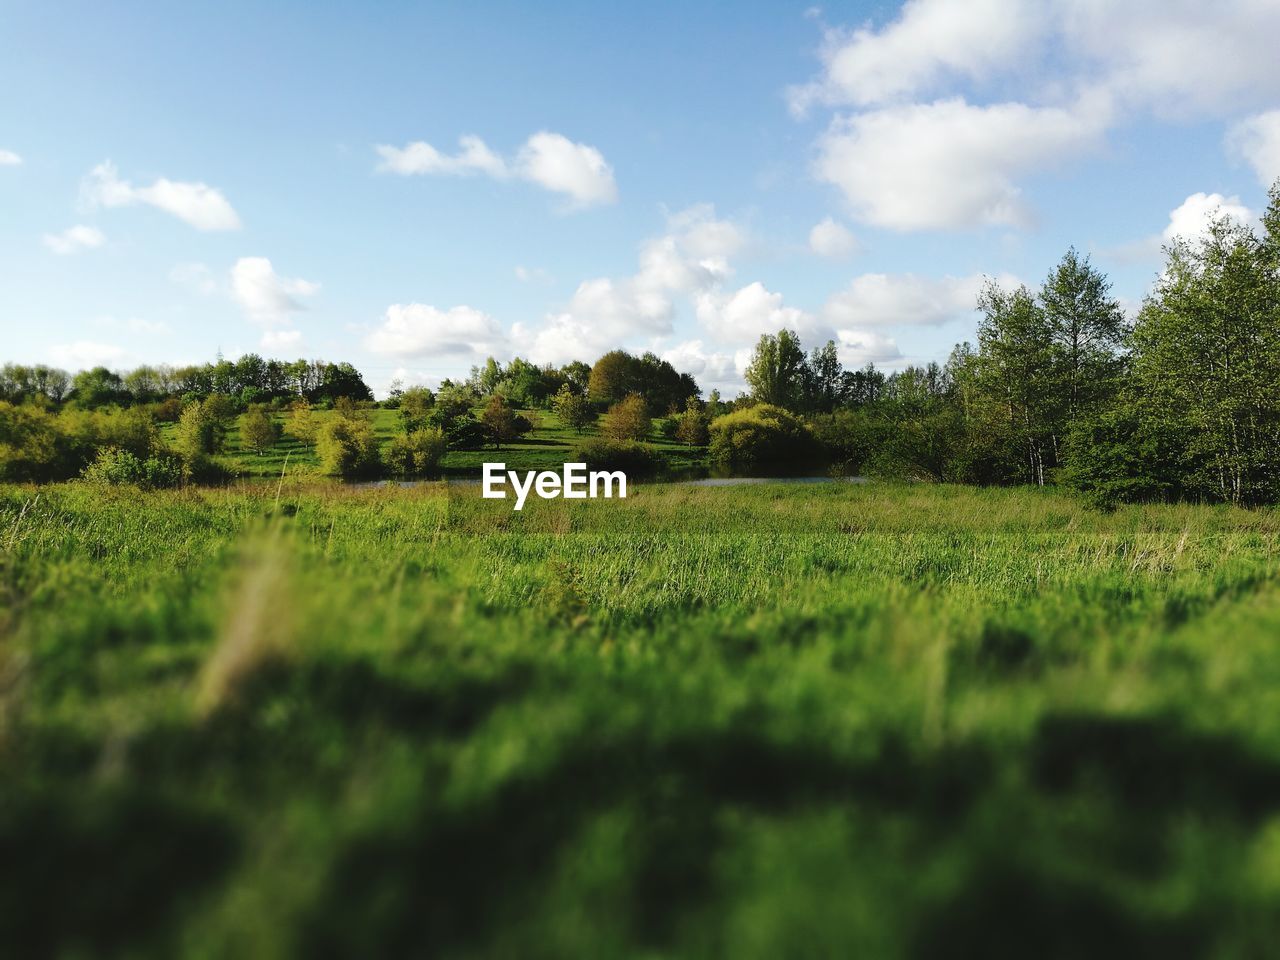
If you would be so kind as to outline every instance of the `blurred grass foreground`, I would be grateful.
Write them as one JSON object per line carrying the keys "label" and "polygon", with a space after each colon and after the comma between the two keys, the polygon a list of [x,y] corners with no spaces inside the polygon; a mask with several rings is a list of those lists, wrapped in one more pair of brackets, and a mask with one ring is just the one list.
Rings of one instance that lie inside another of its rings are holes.
{"label": "blurred grass foreground", "polygon": [[887,486],[639,486],[626,501],[533,501],[520,514],[470,488],[356,489],[293,486],[147,493],[74,485],[0,488],[0,957],[926,957],[1273,956],[1280,939],[1280,514],[1223,507],[1149,506],[1098,514],[1053,491]]}

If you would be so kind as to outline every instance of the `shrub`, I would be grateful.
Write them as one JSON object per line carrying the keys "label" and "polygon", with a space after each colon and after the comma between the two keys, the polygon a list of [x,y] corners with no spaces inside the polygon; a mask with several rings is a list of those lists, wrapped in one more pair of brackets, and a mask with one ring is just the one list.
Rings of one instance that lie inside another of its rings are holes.
{"label": "shrub", "polygon": [[310,403],[304,399],[299,399],[292,404],[287,423],[288,432],[301,443],[307,446],[315,445],[319,425]]}
{"label": "shrub", "polygon": [[645,399],[638,394],[632,393],[609,408],[603,432],[606,436],[616,441],[642,441],[648,438],[652,430],[652,423]]}
{"label": "shrub", "polygon": [[564,384],[552,399],[552,406],[562,425],[580,434],[588,426],[595,422],[596,414],[589,400],[585,395],[575,392],[569,384]]}
{"label": "shrub", "polygon": [[344,417],[335,415],[325,422],[318,434],[317,454],[324,472],[329,475],[350,478],[374,476],[379,472],[381,465],[380,451],[371,424],[365,419]]}
{"label": "shrub", "polygon": [[398,438],[389,447],[386,458],[389,469],[399,477],[419,477],[431,475],[437,472],[440,461],[447,449],[447,442],[443,432],[438,428],[419,428]]}
{"label": "shrub", "polygon": [[502,443],[514,441],[531,430],[533,426],[529,420],[515,412],[501,395],[495,393],[490,399],[480,418],[491,442],[500,450]]}
{"label": "shrub", "polygon": [[253,451],[260,456],[276,445],[280,436],[280,428],[271,416],[261,407],[255,407],[240,417],[240,434],[242,446]]}
{"label": "shrub", "polygon": [[101,450],[94,461],[84,470],[83,477],[88,482],[115,485],[131,484],[144,489],[172,488],[180,485],[185,477],[181,458],[171,454],[154,454],[143,459],[127,450],[116,447],[109,447]]}
{"label": "shrub", "polygon": [[772,468],[813,464],[821,459],[820,449],[811,431],[797,416],[784,409],[768,404],[758,404],[720,417],[710,424],[710,457],[717,462],[737,468]]}
{"label": "shrub", "polygon": [[675,438],[686,445],[693,446],[706,446],[709,441],[708,419],[706,413],[697,406],[696,400],[690,399],[685,411],[675,418],[676,425]]}
{"label": "shrub", "polygon": [[651,447],[632,441],[620,441],[607,438],[590,438],[580,443],[575,449],[572,462],[584,462],[591,469],[621,470],[629,476],[647,475],[657,472],[665,463],[660,454]]}
{"label": "shrub", "polygon": [[225,446],[226,424],[229,406],[225,398],[218,398],[214,395],[203,401],[192,402],[185,407],[178,423],[175,441],[176,448],[183,458],[191,462],[222,452]]}

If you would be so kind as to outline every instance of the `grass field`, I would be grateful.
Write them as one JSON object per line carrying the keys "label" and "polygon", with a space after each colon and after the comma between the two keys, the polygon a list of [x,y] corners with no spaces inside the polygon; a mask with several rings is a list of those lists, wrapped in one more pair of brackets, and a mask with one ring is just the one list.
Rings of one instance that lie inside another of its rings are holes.
{"label": "grass field", "polygon": [[1280,937],[1280,513],[1204,507],[1133,507],[1102,515],[1054,492],[887,485],[704,488],[642,484],[624,501],[531,501],[521,514],[466,487],[361,490],[288,482],[252,488],[143,494],[82,486],[0,489],[0,941],[9,956],[916,957],[1271,956]]}
{"label": "grass field", "polygon": [[[561,425],[553,411],[519,410],[535,422],[535,429],[516,443],[476,450],[449,450],[440,464],[444,475],[478,477],[484,461],[505,462],[509,469],[526,471],[533,469],[559,469],[581,441],[600,434],[598,425],[588,427],[580,434]],[[272,417],[284,430],[280,442],[272,449],[260,455],[244,447],[240,440],[238,420],[233,420],[229,426],[225,453],[216,459],[239,477],[252,479],[279,478],[282,473],[314,474],[320,467],[313,448],[299,442],[287,433],[287,416],[277,413]],[[665,440],[655,432],[649,442],[660,452],[668,469],[678,473],[705,467],[705,450]],[[384,449],[404,430],[398,410],[377,408],[371,411],[375,433]],[[315,410],[318,423],[333,415],[332,411]],[[167,424],[161,434],[171,441],[175,425]]]}

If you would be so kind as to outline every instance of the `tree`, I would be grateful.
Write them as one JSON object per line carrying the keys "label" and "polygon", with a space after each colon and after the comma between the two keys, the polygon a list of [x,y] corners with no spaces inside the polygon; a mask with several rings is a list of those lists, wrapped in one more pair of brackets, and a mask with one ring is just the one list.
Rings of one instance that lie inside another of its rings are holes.
{"label": "tree", "polygon": [[645,399],[637,393],[633,393],[609,408],[603,433],[612,439],[620,441],[628,440],[641,441],[648,439],[652,431],[652,422]]}
{"label": "tree", "polygon": [[[1192,492],[1238,504],[1256,504],[1274,500],[1280,491],[1280,279],[1270,249],[1272,234],[1260,239],[1248,228],[1219,217],[1197,244],[1180,240],[1168,247],[1166,267],[1140,314],[1132,334],[1135,388],[1148,418],[1159,426],[1161,435],[1175,434],[1183,438],[1182,460],[1186,481]],[[1278,203],[1273,191],[1272,216]]]}
{"label": "tree", "polygon": [[593,402],[603,405],[615,404],[637,389],[634,373],[634,357],[622,350],[614,350],[605,354],[592,366],[588,382],[588,395]]}
{"label": "tree", "polygon": [[191,463],[197,463],[212,455],[221,453],[225,447],[226,423],[220,404],[211,397],[203,401],[194,401],[185,407],[177,425],[175,436],[175,447],[185,460]]}
{"label": "tree", "polygon": [[979,307],[983,314],[978,330],[982,390],[1003,404],[1007,420],[1023,450],[1024,480],[1039,485],[1046,484],[1048,469],[1056,466],[1065,422],[1065,409],[1055,388],[1056,374],[1054,362],[1056,344],[1044,311],[1025,285],[1007,292],[992,280],[979,296]]}
{"label": "tree", "polygon": [[329,475],[350,478],[376,475],[381,465],[380,451],[371,424],[365,420],[332,415],[322,426],[318,434],[317,452],[323,471]]}
{"label": "tree", "polygon": [[532,425],[525,418],[521,417],[511,408],[500,394],[494,394],[490,399],[481,416],[480,420],[496,449],[501,449],[502,442],[511,442],[529,431]]}
{"label": "tree", "polygon": [[1110,296],[1110,284],[1104,275],[1092,267],[1087,257],[1082,259],[1071,247],[1045,281],[1039,299],[1055,350],[1052,388],[1059,393],[1057,404],[1072,419],[1114,394],[1120,366],[1119,353],[1126,335],[1124,315],[1119,303]]}
{"label": "tree", "polygon": [[240,435],[242,445],[261,456],[279,441],[279,427],[268,413],[260,407],[254,407],[240,417]]}
{"label": "tree", "polygon": [[586,396],[576,392],[567,382],[557,393],[552,401],[553,409],[562,424],[580,434],[596,420],[596,414]]}
{"label": "tree", "polygon": [[400,417],[407,434],[426,427],[432,409],[435,404],[435,396],[427,387],[418,386],[402,391],[399,400],[399,407]]}
{"label": "tree", "polygon": [[810,355],[808,367],[809,372],[808,379],[810,390],[809,405],[812,410],[829,414],[840,403],[843,384],[843,370],[834,340],[829,340],[822,348],[815,348]]}
{"label": "tree", "polygon": [[310,403],[304,399],[299,399],[292,404],[288,420],[288,432],[300,442],[307,446],[313,446],[316,440],[318,424]]}
{"label": "tree", "polygon": [[76,374],[72,380],[72,396],[76,404],[87,409],[92,409],[112,404],[127,403],[131,398],[120,376],[106,368],[100,366]]}
{"label": "tree", "polygon": [[426,427],[410,431],[393,441],[387,452],[387,462],[392,471],[399,476],[410,478],[426,476],[435,473],[447,448],[447,442],[444,434],[438,427]]}
{"label": "tree", "polygon": [[713,461],[740,468],[792,468],[813,462],[820,455],[820,449],[811,431],[798,416],[780,407],[762,403],[730,413],[716,419],[710,426],[710,456]]}
{"label": "tree", "polygon": [[691,398],[687,402],[685,410],[678,417],[676,429],[676,438],[681,442],[690,446],[706,446],[709,441],[709,435],[707,415],[696,399]]}
{"label": "tree", "polygon": [[759,402],[794,410],[799,407],[804,385],[805,355],[796,334],[782,329],[776,336],[767,334],[761,335],[744,376],[751,389],[752,397]]}

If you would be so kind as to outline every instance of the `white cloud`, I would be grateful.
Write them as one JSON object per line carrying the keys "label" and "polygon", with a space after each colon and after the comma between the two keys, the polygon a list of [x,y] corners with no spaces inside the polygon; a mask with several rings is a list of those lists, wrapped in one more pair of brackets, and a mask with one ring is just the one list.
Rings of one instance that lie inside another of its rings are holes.
{"label": "white cloud", "polygon": [[895,340],[881,332],[851,329],[841,329],[836,331],[837,352],[843,366],[848,369],[862,368],[869,363],[880,365],[893,363],[902,359],[902,354]]}
{"label": "white cloud", "polygon": [[620,278],[600,277],[581,282],[563,311],[547,316],[541,326],[520,325],[512,331],[517,340],[530,342],[529,357],[536,362],[564,362],[573,358],[593,357],[641,336],[656,337],[671,334],[677,296],[691,296],[715,287],[731,275],[729,260],[746,242],[741,229],[730,221],[718,219],[711,204],[701,204],[667,216],[667,233],[642,245],[636,274]]}
{"label": "white cloud", "polygon": [[275,329],[264,331],[260,342],[261,348],[266,351],[281,352],[288,350],[297,350],[302,345],[302,332],[295,329]]}
{"label": "white cloud", "polygon": [[1176,114],[1240,108],[1242,102],[1264,102],[1280,93],[1280,73],[1275,70],[1275,37],[1280,34],[1280,5],[1270,0],[1224,0],[1211,6],[1195,0],[962,0],[908,0],[896,18],[878,29],[828,30],[820,54],[822,72],[814,82],[791,90],[792,107],[800,113],[815,103],[872,107],[926,96],[958,81],[975,82],[1017,76],[1037,65],[1036,75],[1022,81],[1033,93],[1101,88],[1130,106]]}
{"label": "white cloud", "polygon": [[287,323],[290,315],[305,308],[294,298],[314,295],[319,289],[319,285],[305,280],[281,277],[275,272],[269,259],[262,257],[245,257],[237,260],[230,272],[230,287],[233,298],[239,303],[251,320],[264,324]]}
{"label": "white cloud", "polygon": [[1238,196],[1226,197],[1218,193],[1208,194],[1201,192],[1188,196],[1182,204],[1171,212],[1169,222],[1160,237],[1166,242],[1182,239],[1193,243],[1207,236],[1209,227],[1213,220],[1224,216],[1240,224],[1249,224],[1254,218],[1253,213],[1239,201]]}
{"label": "white cloud", "polygon": [[710,291],[699,294],[696,300],[696,315],[701,327],[719,341],[755,342],[761,334],[774,334],[783,329],[793,330],[806,339],[805,335],[814,333],[814,319],[799,308],[784,306],[782,294],[770,291],[758,281],[747,285],[732,293]]}
{"label": "white cloud", "polygon": [[4,149],[0,149],[0,166],[18,166],[23,162],[21,156],[12,150]]}
{"label": "white cloud", "polygon": [[[831,296],[822,308],[821,315],[831,326],[840,329],[892,326],[937,326],[973,313],[978,295],[985,281],[982,276],[931,278],[910,274],[868,273],[855,278],[845,289]],[[1001,277],[1001,283],[1017,282],[1012,278]]]}
{"label": "white cloud", "polygon": [[828,30],[821,53],[824,70],[819,81],[791,90],[792,110],[801,113],[814,103],[868,106],[886,103],[933,88],[943,79],[984,77],[1024,55],[1028,45],[1044,28],[1045,4],[1012,0],[910,0],[902,8],[900,16],[878,32],[866,26],[852,31]]}
{"label": "white cloud", "polygon": [[445,356],[481,359],[490,355],[501,357],[508,355],[507,338],[497,321],[486,313],[465,305],[442,310],[426,303],[392,304],[387,308],[382,324],[365,338],[365,347],[372,352],[404,359]]}
{"label": "white cloud", "polygon": [[377,145],[375,150],[382,159],[376,168],[380,171],[406,175],[466,175],[478,173],[497,179],[516,177],[569,197],[573,208],[612,203],[618,198],[612,170],[598,149],[589,145],[572,141],[558,133],[542,131],[530,136],[509,163],[488,147],[481,138],[471,135],[460,138],[460,150],[454,155],[443,154],[429,143],[416,141],[399,148],[389,145]]}
{"label": "white cloud", "polygon": [[1259,181],[1268,189],[1280,176],[1280,109],[1249,117],[1236,123],[1229,131],[1227,141],[1229,149],[1242,158],[1252,167]]}
{"label": "white cloud", "polygon": [[163,210],[202,231],[234,230],[242,226],[239,217],[221,192],[201,182],[182,182],[160,178],[148,186],[136,187],[128,181],[119,179],[117,168],[108,161],[96,166],[82,183],[81,192],[83,201],[91,207],[118,207],[142,203]]}
{"label": "white cloud", "polygon": [[819,179],[840,187],[856,215],[865,222],[898,230],[955,229],[986,225],[1025,225],[1033,218],[1014,178],[1094,148],[1106,128],[1109,111],[1105,103],[1091,98],[1072,108],[1035,108],[1017,102],[978,107],[955,98],[930,104],[886,108],[835,120],[820,141],[815,171]]}
{"label": "white cloud", "polygon": [[576,206],[613,203],[618,198],[612,170],[598,149],[581,143],[576,143],[557,133],[542,131],[530,137],[520,151],[517,158],[517,170],[521,176],[550,190],[568,195]]}
{"label": "white cloud", "polygon": [[858,251],[859,243],[852,233],[845,227],[828,216],[812,228],[809,235],[809,246],[814,253],[820,256],[837,259],[849,256]]}
{"label": "white cloud", "polygon": [[716,387],[723,391],[740,392],[746,389],[744,374],[750,355],[750,351],[740,350],[732,352],[715,350],[704,345],[704,341],[697,339],[677,344],[662,353],[662,358],[671,363],[676,370],[692,375],[704,392]]}
{"label": "white cloud", "polygon": [[198,262],[182,262],[177,264],[170,270],[169,277],[172,282],[189,288],[202,295],[207,296],[211,295],[217,291],[218,285],[211,270],[206,264]]}
{"label": "white cloud", "polygon": [[116,366],[122,364],[128,354],[123,348],[115,345],[86,340],[78,340],[70,343],[53,346],[50,351],[51,357],[56,365],[73,370],[86,369],[99,366]]}
{"label": "white cloud", "polygon": [[100,247],[105,241],[105,237],[101,231],[94,227],[80,224],[73,226],[57,234],[44,234],[43,242],[53,253],[61,255],[68,255],[83,250]]}
{"label": "white cloud", "polygon": [[491,150],[480,137],[466,134],[459,139],[460,150],[454,155],[443,154],[427,142],[419,141],[411,142],[401,149],[388,145],[379,145],[374,148],[382,159],[377,170],[405,175],[428,174],[465,175],[482,173],[498,179],[508,175],[505,161]]}
{"label": "white cloud", "polygon": [[151,336],[166,335],[171,332],[169,326],[162,321],[153,321],[137,317],[132,317],[122,320],[110,315],[102,315],[94,318],[92,322],[96,327],[112,330],[124,330],[133,334],[143,334]]}

